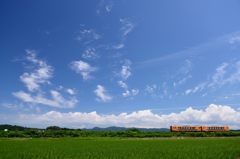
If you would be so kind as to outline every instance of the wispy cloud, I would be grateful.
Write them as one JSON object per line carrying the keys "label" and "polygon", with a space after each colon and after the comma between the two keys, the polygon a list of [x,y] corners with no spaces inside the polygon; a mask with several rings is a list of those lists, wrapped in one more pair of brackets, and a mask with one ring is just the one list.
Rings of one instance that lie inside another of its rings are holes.
{"label": "wispy cloud", "polygon": [[101,37],[101,35],[97,33],[94,29],[90,29],[82,28],[77,34],[76,38],[75,39],[79,41],[84,43],[85,45],[93,42],[100,39]]}
{"label": "wispy cloud", "polygon": [[115,44],[111,46],[112,49],[117,50],[123,49],[125,46],[125,42],[129,34],[134,30],[135,26],[135,25],[131,20],[130,18],[122,18],[118,21],[120,21],[120,37],[119,42],[115,42]]}
{"label": "wispy cloud", "polygon": [[[26,50],[27,54],[26,55],[26,60],[31,63],[30,66],[31,70],[29,72],[25,72],[20,76],[20,80],[24,83],[28,90],[28,92],[22,91],[23,90],[11,93],[17,98],[26,103],[36,104],[40,104],[54,107],[63,108],[70,108],[74,107],[77,103],[78,101],[74,95],[74,93],[70,91],[70,87],[68,90],[69,98],[66,99],[61,93],[55,90],[50,90],[50,92],[46,91],[42,89],[42,85],[51,83],[50,80],[53,76],[53,70],[52,66],[48,65],[46,61],[37,58],[36,53],[34,50]],[[46,94],[50,95],[50,98],[46,97]],[[63,88],[63,86],[60,87]]]}
{"label": "wispy cloud", "polygon": [[193,88],[187,89],[185,92],[186,95],[193,94],[197,92],[199,92],[205,89],[207,85],[207,84],[208,83],[204,82],[199,84]]}
{"label": "wispy cloud", "polygon": [[213,87],[217,85],[223,85],[225,82],[224,77],[227,71],[228,70],[226,70],[229,64],[228,63],[225,63],[221,64],[218,68],[217,66],[216,71],[212,76],[212,80],[208,85],[209,87]]}
{"label": "wispy cloud", "polygon": [[175,52],[170,53],[157,57],[151,59],[147,59],[143,61],[137,62],[135,68],[139,68],[146,67],[155,66],[163,63],[180,60],[184,59],[188,59],[190,57],[198,57],[203,55],[206,54],[206,56],[210,54],[215,54],[217,55],[217,51],[216,53],[211,52],[211,53],[208,51],[213,49],[217,50],[222,47],[226,48],[227,47],[231,47],[231,43],[233,44],[238,43],[238,37],[240,37],[240,32],[235,32],[227,34],[218,37],[214,39],[204,42],[192,47],[186,47],[185,49]]}
{"label": "wispy cloud", "polygon": [[74,97],[70,97],[69,99],[65,99],[59,92],[55,90],[51,90],[50,93],[51,98],[46,98],[43,94],[39,93],[37,95],[33,95],[29,93],[23,92],[25,91],[14,92],[13,95],[24,102],[34,104],[40,104],[54,107],[61,108],[73,108],[78,102],[78,100]]}
{"label": "wispy cloud", "polygon": [[238,62],[230,63],[225,62],[223,63],[215,69],[215,71],[212,75],[210,79],[203,82],[194,87],[195,88],[187,89],[185,92],[185,94],[193,94],[202,91],[206,89],[213,89],[220,88],[226,85],[230,85],[239,83],[240,81],[240,61],[236,61]]}
{"label": "wispy cloud", "polygon": [[120,44],[113,45],[113,49],[119,50],[120,49],[124,48],[125,44],[123,43],[118,43]]}
{"label": "wispy cloud", "polygon": [[26,50],[27,54],[26,56],[26,60],[32,64],[34,68],[31,72],[24,72],[23,75],[20,76],[20,79],[25,85],[28,89],[30,91],[34,91],[39,89],[41,84],[50,83],[49,79],[52,77],[53,72],[53,68],[44,61],[36,58],[36,51],[32,50]]}
{"label": "wispy cloud", "polygon": [[236,32],[238,33],[235,33],[231,36],[230,37],[228,41],[230,44],[234,44],[239,43],[240,45],[240,32]]}
{"label": "wispy cloud", "polygon": [[97,96],[97,100],[103,102],[110,102],[112,100],[112,96],[111,96],[108,94],[106,89],[101,85],[97,85],[97,87],[94,91],[95,95]]}
{"label": "wispy cloud", "polygon": [[123,80],[127,80],[131,75],[132,74],[131,71],[131,64],[132,64],[130,60],[125,60],[124,64],[122,66],[120,73],[120,75]]}
{"label": "wispy cloud", "polygon": [[151,84],[153,85],[147,85],[145,89],[146,92],[152,95],[155,95],[158,90],[158,86],[155,84]]}
{"label": "wispy cloud", "polygon": [[129,88],[127,83],[126,82],[128,78],[132,75],[131,70],[131,66],[132,62],[129,60],[125,60],[123,65],[121,67],[121,71],[119,73],[120,78],[121,76],[121,80],[117,81],[118,86],[124,89],[124,92],[122,94],[123,97],[131,97],[135,96],[139,94],[139,89],[131,89]]}
{"label": "wispy cloud", "polygon": [[162,98],[160,99],[166,98],[171,99],[173,95],[171,94],[169,90],[170,90],[168,85],[167,82],[163,82],[160,84],[150,84],[146,85],[145,90],[146,95],[149,95],[154,98]]}
{"label": "wispy cloud", "polygon": [[125,97],[134,96],[138,95],[139,91],[138,89],[129,89],[128,86],[124,81],[121,80],[117,82],[120,87],[124,89],[125,92],[122,93],[122,96]]}
{"label": "wispy cloud", "polygon": [[75,95],[76,93],[76,91],[74,89],[68,88],[67,87],[66,92],[71,95]]}
{"label": "wispy cloud", "polygon": [[173,82],[173,86],[176,87],[182,85],[188,81],[188,80],[192,78],[192,75],[188,75],[186,76],[181,79],[177,81]]}
{"label": "wispy cloud", "polygon": [[83,52],[82,57],[83,58],[88,60],[92,60],[98,58],[98,55],[96,53],[96,49],[94,48],[88,48]]}
{"label": "wispy cloud", "polygon": [[192,78],[192,77],[191,73],[190,73],[192,69],[192,65],[193,65],[191,61],[189,60],[184,60],[184,62],[182,66],[178,69],[176,74],[174,78],[175,78],[177,79],[173,82],[173,86],[175,87],[180,86],[187,82],[188,80]]}
{"label": "wispy cloud", "polygon": [[77,61],[75,61],[71,62],[70,66],[72,70],[73,70],[77,73],[81,74],[83,79],[85,80],[89,80],[92,76],[90,75],[91,73],[96,71],[97,69],[97,68],[92,66],[86,62],[85,62],[81,60]]}
{"label": "wispy cloud", "polygon": [[112,10],[114,5],[113,1],[109,0],[101,0],[99,3],[96,11],[98,15],[99,14],[100,15],[104,13],[108,13],[109,14]]}
{"label": "wispy cloud", "polygon": [[121,27],[122,36],[125,37],[132,32],[135,27],[134,23],[128,18],[122,18],[120,19]]}
{"label": "wispy cloud", "polygon": [[105,127],[114,125],[115,126],[131,127],[154,128],[160,128],[164,127],[168,128],[170,125],[175,124],[212,125],[229,125],[231,129],[238,129],[240,128],[239,124],[240,120],[240,111],[231,107],[232,106],[211,104],[204,109],[196,109],[189,107],[184,110],[180,112],[173,112],[169,114],[158,114],[154,113],[150,110],[141,110],[128,113],[123,112],[119,114],[107,114],[101,115],[94,111],[89,113],[83,112],[71,112],[63,113],[55,111],[50,111],[46,113],[42,114],[22,114],[14,118],[8,117],[1,115],[1,118],[9,121],[9,123],[13,122],[16,124],[23,124],[29,126],[38,126],[45,127],[49,125],[58,125],[64,127],[86,128],[98,126]]}

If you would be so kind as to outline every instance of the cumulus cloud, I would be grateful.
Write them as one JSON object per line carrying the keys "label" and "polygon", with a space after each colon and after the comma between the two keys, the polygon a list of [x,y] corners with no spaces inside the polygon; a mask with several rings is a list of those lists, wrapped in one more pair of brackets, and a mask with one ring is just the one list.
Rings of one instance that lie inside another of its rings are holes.
{"label": "cumulus cloud", "polygon": [[[111,114],[103,115],[96,112],[88,112],[90,113],[82,112],[70,112],[64,113],[55,111],[51,111],[43,114],[22,114],[16,117],[18,119],[14,119],[14,123],[18,124],[22,124],[32,126],[39,126],[58,125],[64,127],[86,128],[98,126],[102,127],[113,126],[133,127],[152,128],[157,128],[168,127],[174,124],[178,124],[185,125],[183,124],[196,125],[229,125],[231,129],[239,129],[240,116],[240,112],[230,106],[212,104],[204,109],[196,109],[189,107],[184,110],[180,112],[174,112],[167,114],[158,114],[154,113],[150,110],[142,110],[136,111],[129,113]],[[10,121],[12,119],[7,119]]]}
{"label": "cumulus cloud", "polygon": [[109,102],[113,99],[112,98],[107,92],[105,88],[101,85],[97,85],[97,87],[94,91],[95,95],[97,96],[97,100],[103,102]]}
{"label": "cumulus cloud", "polygon": [[34,69],[30,72],[24,72],[20,77],[20,79],[25,85],[28,89],[30,91],[34,91],[39,89],[41,84],[50,83],[49,79],[52,77],[53,72],[53,68],[44,61],[39,59],[37,59],[36,55],[36,51],[32,50],[26,50],[27,54],[26,58],[28,62],[32,63],[34,65]]}
{"label": "cumulus cloud", "polygon": [[90,73],[91,75],[91,73],[96,71],[98,69],[95,67],[93,67],[89,64],[88,63],[81,60],[77,61],[70,62],[72,63],[70,65],[72,70],[73,70],[77,73],[81,74],[83,79],[86,80],[90,79],[91,77]]}
{"label": "cumulus cloud", "polygon": [[131,32],[132,32],[132,31],[135,27],[134,23],[128,18],[121,18],[120,20],[121,26],[122,36],[125,37]]}

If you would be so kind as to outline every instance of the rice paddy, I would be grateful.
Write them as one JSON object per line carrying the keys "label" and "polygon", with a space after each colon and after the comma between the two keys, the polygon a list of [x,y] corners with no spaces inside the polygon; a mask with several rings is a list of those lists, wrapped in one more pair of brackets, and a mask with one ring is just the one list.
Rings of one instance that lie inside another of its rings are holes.
{"label": "rice paddy", "polygon": [[172,138],[140,139],[132,138],[128,139],[114,138],[60,138],[56,139],[50,138],[39,138],[37,139],[0,139],[0,158],[3,159],[168,159],[172,158],[183,159],[233,159],[238,159],[240,156],[240,138]]}

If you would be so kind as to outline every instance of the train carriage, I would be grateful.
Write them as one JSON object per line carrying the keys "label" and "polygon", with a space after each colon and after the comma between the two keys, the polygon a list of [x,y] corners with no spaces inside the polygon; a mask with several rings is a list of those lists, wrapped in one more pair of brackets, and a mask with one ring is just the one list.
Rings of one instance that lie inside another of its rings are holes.
{"label": "train carriage", "polygon": [[229,131],[229,127],[227,126],[202,126],[202,131],[207,132],[222,132]]}
{"label": "train carriage", "polygon": [[172,125],[171,127],[170,125],[170,131],[173,132],[224,132],[229,131],[229,127],[227,126],[191,126],[187,125],[183,126],[176,125]]}

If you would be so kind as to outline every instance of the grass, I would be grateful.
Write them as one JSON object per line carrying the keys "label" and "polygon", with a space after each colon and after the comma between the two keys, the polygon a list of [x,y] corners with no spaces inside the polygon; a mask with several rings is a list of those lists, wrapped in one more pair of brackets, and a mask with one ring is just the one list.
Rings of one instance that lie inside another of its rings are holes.
{"label": "grass", "polygon": [[134,139],[106,138],[65,138],[53,139],[41,138],[39,139],[0,139],[0,158],[3,159],[171,159],[218,159],[238,159],[240,155],[240,138],[189,138],[179,139],[175,138],[161,139]]}

